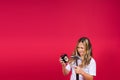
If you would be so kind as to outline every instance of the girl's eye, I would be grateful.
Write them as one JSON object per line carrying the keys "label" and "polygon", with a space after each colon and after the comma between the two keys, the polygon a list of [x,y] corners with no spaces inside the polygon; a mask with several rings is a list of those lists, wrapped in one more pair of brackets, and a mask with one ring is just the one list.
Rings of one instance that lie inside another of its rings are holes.
{"label": "girl's eye", "polygon": [[80,48],[83,49],[83,47]]}
{"label": "girl's eye", "polygon": [[82,47],[77,47],[77,49],[85,49]]}
{"label": "girl's eye", "polygon": [[76,47],[79,49],[81,47]]}

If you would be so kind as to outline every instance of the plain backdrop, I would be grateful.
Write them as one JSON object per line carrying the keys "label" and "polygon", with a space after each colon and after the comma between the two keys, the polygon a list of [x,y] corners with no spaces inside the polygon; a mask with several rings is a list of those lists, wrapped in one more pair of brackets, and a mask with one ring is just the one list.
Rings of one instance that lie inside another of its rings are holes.
{"label": "plain backdrop", "polygon": [[97,68],[97,73],[95,78],[94,76],[94,80],[119,80],[120,64],[119,62],[120,58],[120,6],[120,2],[116,0],[18,0],[5,0],[0,2],[0,80],[69,80],[70,74],[67,77],[62,74],[61,66],[59,62],[59,58],[61,54],[66,53],[70,56],[74,49],[76,45],[76,43],[79,38],[84,36],[89,38],[91,40],[93,51],[94,59],[96,60]]}

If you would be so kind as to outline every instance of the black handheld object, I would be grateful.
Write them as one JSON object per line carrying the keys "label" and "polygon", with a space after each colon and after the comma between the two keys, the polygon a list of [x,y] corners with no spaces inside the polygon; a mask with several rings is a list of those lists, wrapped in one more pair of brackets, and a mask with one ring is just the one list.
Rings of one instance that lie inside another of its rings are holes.
{"label": "black handheld object", "polygon": [[[75,55],[76,56],[71,56],[71,58],[75,59],[76,65],[77,67],[78,65],[78,59],[82,59],[80,57]],[[76,74],[76,80],[79,80],[79,74]]]}
{"label": "black handheld object", "polygon": [[80,57],[75,55],[76,56],[72,56],[70,57],[76,60],[81,59]]}
{"label": "black handheld object", "polygon": [[69,59],[68,58],[67,54],[64,54],[60,56],[62,60],[63,61],[65,62],[63,63],[67,63]]}

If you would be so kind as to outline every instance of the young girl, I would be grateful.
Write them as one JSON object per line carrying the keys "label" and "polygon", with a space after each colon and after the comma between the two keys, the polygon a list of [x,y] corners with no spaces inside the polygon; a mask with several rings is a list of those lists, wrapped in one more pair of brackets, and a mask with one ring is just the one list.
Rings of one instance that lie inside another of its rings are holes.
{"label": "young girl", "polygon": [[72,71],[70,80],[93,80],[93,77],[96,76],[96,63],[92,56],[92,48],[90,40],[86,37],[83,37],[79,39],[77,43],[76,47],[72,55],[73,56],[78,56],[80,57],[77,61],[78,66],[76,66],[76,60],[74,58],[70,58],[68,63],[67,64],[62,61],[62,60],[60,61],[62,65],[62,71],[64,75],[70,74],[68,73],[71,71]]}

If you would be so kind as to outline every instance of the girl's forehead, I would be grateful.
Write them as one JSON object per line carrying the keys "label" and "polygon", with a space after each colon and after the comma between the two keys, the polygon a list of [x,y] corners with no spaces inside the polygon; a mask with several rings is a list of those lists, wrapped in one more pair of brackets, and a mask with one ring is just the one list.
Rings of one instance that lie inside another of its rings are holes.
{"label": "girl's forehead", "polygon": [[81,42],[77,45],[80,46],[84,46],[84,43]]}

